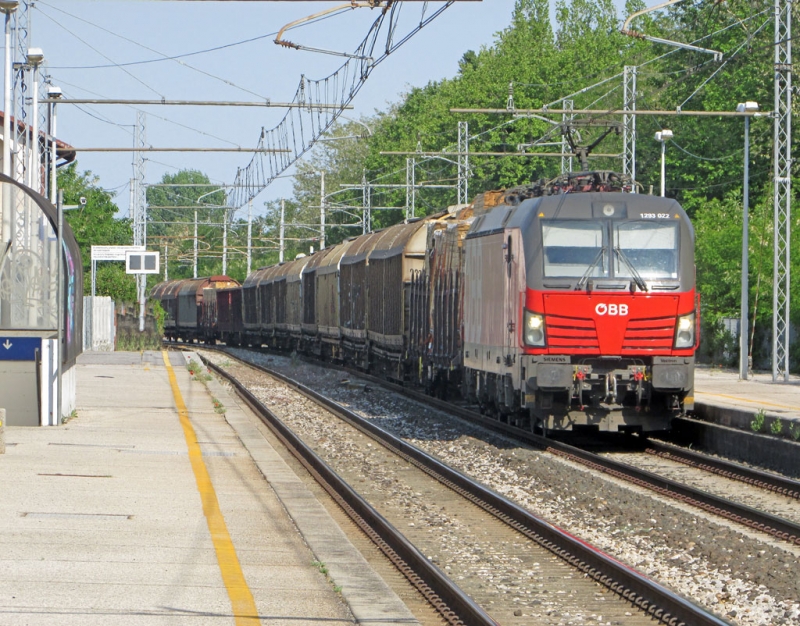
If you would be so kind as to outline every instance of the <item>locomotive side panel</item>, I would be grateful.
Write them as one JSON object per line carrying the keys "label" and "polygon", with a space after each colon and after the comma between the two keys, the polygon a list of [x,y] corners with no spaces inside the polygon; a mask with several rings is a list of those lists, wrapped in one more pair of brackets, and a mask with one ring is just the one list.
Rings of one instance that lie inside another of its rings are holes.
{"label": "locomotive side panel", "polygon": [[504,324],[506,311],[504,303],[507,301],[503,247],[503,232],[470,239],[465,242],[465,277],[464,296],[465,300],[464,317],[465,353],[464,362],[466,367],[486,372],[503,373],[505,366],[502,361],[507,344],[507,329]]}

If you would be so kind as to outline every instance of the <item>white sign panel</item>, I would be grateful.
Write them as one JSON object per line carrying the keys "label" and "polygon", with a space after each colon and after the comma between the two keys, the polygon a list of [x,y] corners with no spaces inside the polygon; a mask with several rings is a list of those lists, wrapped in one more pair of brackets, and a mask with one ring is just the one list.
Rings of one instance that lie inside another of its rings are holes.
{"label": "white sign panel", "polygon": [[126,261],[126,252],[140,252],[145,250],[145,246],[109,246],[93,245],[91,248],[91,261]]}
{"label": "white sign panel", "polygon": [[159,265],[160,257],[160,253],[152,251],[128,251],[125,258],[126,264],[126,274],[158,274],[160,271]]}

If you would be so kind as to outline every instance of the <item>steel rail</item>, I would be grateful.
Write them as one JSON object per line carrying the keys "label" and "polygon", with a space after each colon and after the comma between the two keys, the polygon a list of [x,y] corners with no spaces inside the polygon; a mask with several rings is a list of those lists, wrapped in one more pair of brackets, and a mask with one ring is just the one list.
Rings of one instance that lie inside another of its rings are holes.
{"label": "steel rail", "polygon": [[465,419],[526,442],[594,469],[651,490],[665,496],[680,500],[711,513],[768,534],[793,544],[800,545],[800,525],[784,519],[677,482],[650,472],[607,458],[568,444],[543,437],[522,429],[487,418],[471,410],[456,406],[393,383],[388,383],[377,378],[359,372],[359,376],[387,386],[414,399],[428,403],[444,411],[456,414]]}
{"label": "steel rail", "polygon": [[[330,399],[280,373],[262,366],[245,362],[249,366],[277,378],[382,443],[510,526],[566,561],[593,579],[627,600],[647,614],[671,626],[721,626],[729,623],[670,590],[591,545],[542,519],[408,443],[399,439]],[[447,412],[453,412],[453,405],[434,400]],[[389,383],[390,387],[407,392],[405,388]],[[367,376],[378,384],[383,381]],[[242,361],[226,351],[227,356]]]}
{"label": "steel rail", "polygon": [[[207,366],[230,383],[242,398],[342,508],[449,623],[455,626],[499,626],[492,618],[430,561],[391,524],[360,496],[309,447],[305,444],[262,403],[234,377],[212,363],[204,360]],[[251,367],[262,369],[252,364],[246,364]]]}
{"label": "steel rail", "polygon": [[724,477],[751,485],[796,499],[800,499],[800,481],[717,458],[670,444],[656,441],[648,440],[645,444],[645,452],[707,471]]}

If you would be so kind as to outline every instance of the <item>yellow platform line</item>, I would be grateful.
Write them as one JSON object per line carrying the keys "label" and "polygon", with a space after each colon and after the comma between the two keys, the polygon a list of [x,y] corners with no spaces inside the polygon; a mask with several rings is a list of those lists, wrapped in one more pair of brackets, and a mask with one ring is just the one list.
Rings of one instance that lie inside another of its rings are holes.
{"label": "yellow platform line", "polygon": [[218,499],[198,445],[196,433],[190,421],[187,409],[180,392],[175,374],[166,351],[161,352],[166,367],[187,445],[191,464],[201,498],[203,509],[211,536],[223,580],[229,596],[236,625],[251,626],[260,622],[252,593],[247,584],[219,504]]}
{"label": "yellow platform line", "polygon": [[791,409],[796,410],[800,409],[797,405],[788,405],[768,402],[759,400],[755,400],[744,398],[737,396],[704,392],[696,392],[695,396],[701,395],[725,398],[743,402],[768,406]]}

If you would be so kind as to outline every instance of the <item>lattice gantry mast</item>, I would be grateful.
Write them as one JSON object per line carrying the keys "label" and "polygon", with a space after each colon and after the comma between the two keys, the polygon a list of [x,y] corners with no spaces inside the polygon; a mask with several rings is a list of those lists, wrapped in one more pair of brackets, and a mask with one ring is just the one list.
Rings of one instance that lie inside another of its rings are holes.
{"label": "lattice gantry mast", "polygon": [[789,378],[790,285],[791,163],[792,58],[791,43],[791,20],[792,2],[788,0],[775,0],[774,55],[774,152],[773,160],[774,172],[774,272],[773,295],[773,358],[772,365],[773,381],[777,381],[781,375],[786,382]]}
{"label": "lattice gantry mast", "polygon": [[[566,129],[569,127],[569,123],[574,119],[574,114],[568,113],[562,113],[562,119],[563,129],[562,133],[561,148],[562,155],[561,160],[561,173],[573,172],[573,156],[565,156],[568,152],[571,153],[572,149],[568,142]],[[570,99],[564,99],[562,103],[563,108],[570,111],[574,109],[574,100]]]}
{"label": "lattice gantry mast", "polygon": [[[635,181],[636,175],[636,73],[636,66],[625,66],[623,77],[623,97],[624,101],[623,130],[623,174],[628,176]],[[632,185],[632,192],[636,193],[636,186]]]}
{"label": "lattice gantry mast", "polygon": [[146,165],[143,149],[147,147],[146,138],[146,114],[140,110],[137,114],[137,122],[135,127],[134,146],[134,194],[132,212],[134,219],[134,245],[147,245],[147,232],[146,187],[145,183]]}
{"label": "lattice gantry mast", "polygon": [[462,121],[458,121],[458,196],[457,203],[466,205],[469,201],[468,187],[469,173],[469,133],[468,122]]}
{"label": "lattice gantry mast", "polygon": [[412,157],[406,159],[406,209],[405,222],[415,217],[416,187],[415,175],[416,159]]}

